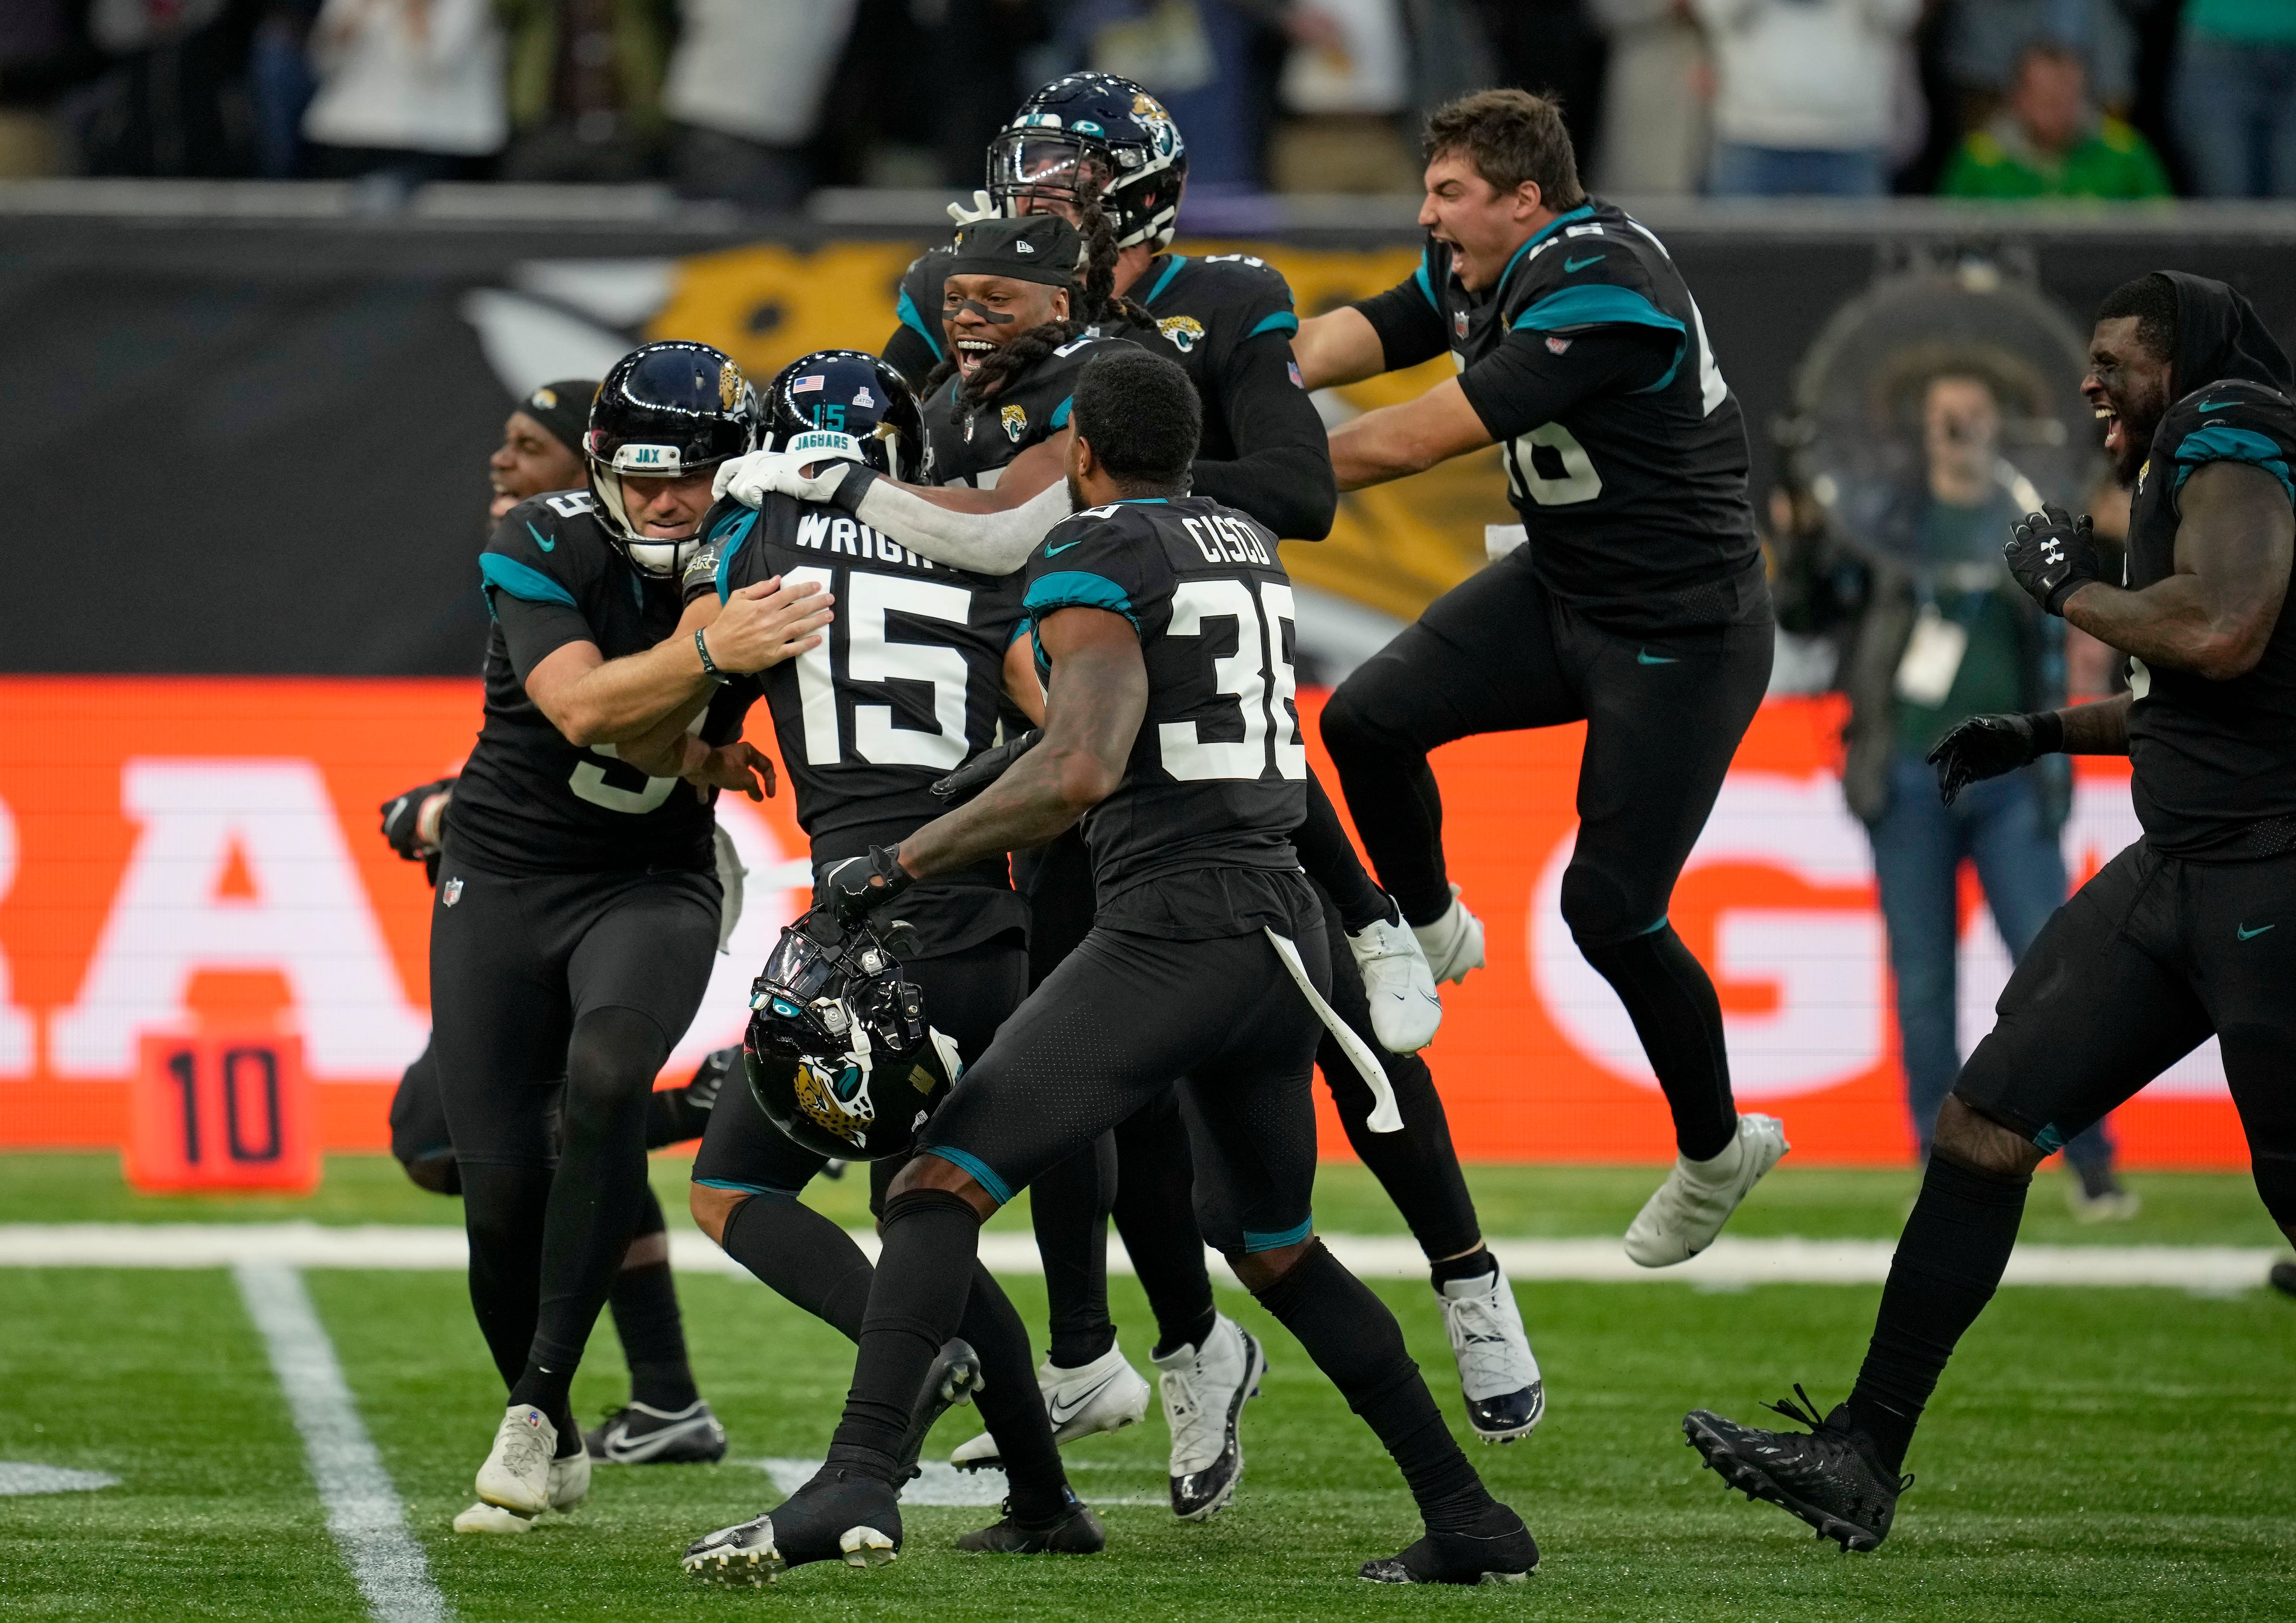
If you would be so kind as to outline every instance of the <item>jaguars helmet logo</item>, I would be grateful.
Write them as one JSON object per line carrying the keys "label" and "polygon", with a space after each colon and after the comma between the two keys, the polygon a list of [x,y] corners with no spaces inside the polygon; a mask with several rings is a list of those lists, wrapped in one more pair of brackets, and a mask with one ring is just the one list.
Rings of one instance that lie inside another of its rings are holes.
{"label": "jaguars helmet logo", "polygon": [[870,1073],[866,1062],[849,1056],[832,1070],[813,1059],[800,1060],[792,1087],[796,1100],[806,1117],[833,1135],[860,1149],[866,1149],[869,1129],[875,1120],[876,1110],[869,1090]]}
{"label": "jaguars helmet logo", "polygon": [[1158,319],[1157,325],[1160,332],[1183,354],[1191,353],[1195,345],[1204,338],[1205,329],[1194,317],[1181,316]]}
{"label": "jaguars helmet logo", "polygon": [[1131,110],[1134,117],[1148,128],[1158,159],[1168,159],[1174,155],[1178,144],[1177,131],[1168,113],[1157,100],[1143,91],[1134,96]]}
{"label": "jaguars helmet logo", "polygon": [[1000,422],[1009,439],[1017,444],[1028,431],[1029,423],[1025,410],[1019,404],[1007,404],[1000,409]]}
{"label": "jaguars helmet logo", "polygon": [[736,407],[749,386],[746,377],[734,362],[728,360],[722,365],[719,381],[719,392],[723,409],[732,411]]}

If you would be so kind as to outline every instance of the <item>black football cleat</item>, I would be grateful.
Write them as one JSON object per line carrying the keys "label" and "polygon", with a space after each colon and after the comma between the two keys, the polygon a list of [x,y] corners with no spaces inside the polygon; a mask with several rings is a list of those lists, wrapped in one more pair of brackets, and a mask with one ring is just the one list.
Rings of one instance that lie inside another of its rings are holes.
{"label": "black football cleat", "polygon": [[1375,1583],[1472,1585],[1524,1582],[1539,1563],[1537,1544],[1519,1516],[1507,1506],[1495,1504],[1472,1529],[1432,1531],[1396,1556],[1365,1562],[1358,1572],[1361,1579]]}
{"label": "black football cleat", "polygon": [[1004,1502],[1004,1518],[995,1524],[960,1537],[955,1547],[963,1552],[1004,1554],[1061,1553],[1065,1554],[1097,1554],[1106,1548],[1106,1531],[1092,1511],[1070,1491],[1066,1506],[1054,1518],[1043,1523],[1021,1522],[1012,1512],[1010,1497]]}
{"label": "black football cleat", "polygon": [[979,1357],[970,1344],[958,1337],[944,1343],[927,1373],[913,1405],[909,1428],[905,1436],[896,1480],[904,1484],[920,1475],[919,1459],[924,1443],[934,1424],[953,1406],[970,1403],[985,1384]]}
{"label": "black football cleat", "polygon": [[1816,1406],[1798,1382],[1799,1406],[1791,1399],[1766,1406],[1810,1429],[1805,1433],[1786,1433],[1744,1426],[1704,1410],[1691,1412],[1683,1423],[1688,1442],[1729,1486],[1780,1506],[1815,1529],[1819,1538],[1834,1538],[1845,1552],[1872,1552],[1888,1537],[1898,1496],[1913,1484],[1914,1477],[1891,1478],[1874,1456],[1870,1440],[1854,1426],[1844,1404],[1820,1421]]}
{"label": "black football cleat", "polygon": [[826,1467],[781,1506],[750,1521],[718,1530],[690,1545],[680,1561],[684,1571],[702,1581],[730,1587],[758,1586],[774,1582],[782,1570],[832,1559],[862,1570],[890,1562],[900,1551],[902,1530],[897,1492],[887,1485],[843,1467]]}
{"label": "black football cleat", "polygon": [[599,1426],[583,1435],[586,1450],[594,1461],[625,1464],[712,1463],[722,1460],[728,1449],[726,1430],[704,1401],[698,1399],[683,1410],[668,1411],[635,1401],[608,1413]]}

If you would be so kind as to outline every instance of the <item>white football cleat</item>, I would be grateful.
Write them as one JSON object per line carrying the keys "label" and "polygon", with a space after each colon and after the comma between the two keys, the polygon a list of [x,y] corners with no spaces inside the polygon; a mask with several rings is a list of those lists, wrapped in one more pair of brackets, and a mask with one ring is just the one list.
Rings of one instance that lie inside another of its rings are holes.
{"label": "white football cleat", "polygon": [[1681,1158],[1634,1220],[1625,1237],[1625,1252],[1637,1265],[1655,1268],[1679,1264],[1708,1248],[1756,1183],[1772,1168],[1790,1148],[1778,1119],[1760,1114],[1740,1114],[1732,1144],[1708,1162],[1695,1162]]}
{"label": "white football cleat", "polygon": [[[1057,1446],[1103,1432],[1112,1432],[1138,1422],[1145,1416],[1150,1384],[1126,1360],[1119,1346],[1113,1344],[1106,1354],[1082,1367],[1064,1368],[1046,1361],[1036,1373]],[[949,1463],[959,1470],[1002,1469],[1001,1455],[993,1436],[985,1431],[954,1449]]]}
{"label": "white football cleat", "polygon": [[1454,882],[1450,887],[1453,900],[1447,911],[1432,924],[1411,927],[1426,959],[1431,978],[1438,982],[1460,982],[1469,971],[1485,965],[1484,927],[1480,920],[1458,900],[1462,887]]}
{"label": "white football cleat", "polygon": [[1243,1469],[1239,1422],[1243,1402],[1259,1393],[1267,1362],[1259,1343],[1232,1319],[1219,1314],[1201,1348],[1186,1345],[1152,1360],[1160,1370],[1160,1389],[1171,1439],[1169,1491],[1173,1512],[1184,1520],[1204,1521],[1230,1502]]}
{"label": "white football cleat", "polygon": [[561,1512],[570,1512],[587,1497],[591,1486],[593,1462],[586,1449],[568,1457],[552,1459],[548,1471],[547,1483],[550,1508]]}
{"label": "white football cleat", "polygon": [[472,1504],[455,1517],[452,1525],[455,1533],[506,1535],[526,1533],[533,1525],[534,1520],[483,1502]]}
{"label": "white football cleat", "polygon": [[552,1467],[557,1443],[556,1427],[537,1406],[521,1404],[508,1406],[486,1460],[478,1471],[475,1485],[480,1500],[526,1517],[537,1516],[551,1506]]}
{"label": "white football cleat", "polygon": [[1415,1053],[1433,1040],[1444,1014],[1431,969],[1416,934],[1399,922],[1377,921],[1360,932],[1346,934],[1347,944],[1363,978],[1374,1036],[1388,1052],[1401,1054]]}
{"label": "white football cleat", "polygon": [[1543,1418],[1546,1404],[1541,1371],[1527,1336],[1515,1298],[1502,1268],[1488,1275],[1447,1282],[1437,1288],[1472,1430],[1485,1443],[1506,1444],[1526,1438]]}

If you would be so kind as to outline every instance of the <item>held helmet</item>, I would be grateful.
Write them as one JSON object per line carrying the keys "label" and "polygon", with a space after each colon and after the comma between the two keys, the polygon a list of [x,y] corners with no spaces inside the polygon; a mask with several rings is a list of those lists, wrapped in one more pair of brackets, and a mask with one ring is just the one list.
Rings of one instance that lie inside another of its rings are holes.
{"label": "held helmet", "polygon": [[908,1152],[919,1130],[963,1070],[954,1043],[925,1024],[922,996],[874,929],[841,927],[828,910],[817,908],[785,930],[751,992],[752,1016],[744,1046],[744,1069],[752,1094],[767,1119],[792,1141],[818,1153],[839,1159],[873,1160]]}
{"label": "held helmet", "polygon": [[857,461],[898,480],[914,481],[924,440],[921,416],[910,388],[897,371],[878,357],[853,349],[824,349],[805,356],[784,368],[767,389],[765,428],[778,448]]}
{"label": "held helmet", "polygon": [[694,342],[666,341],[644,344],[618,361],[599,388],[582,442],[593,493],[610,535],[642,575],[675,578],[698,543],[700,531],[681,537],[643,534],[630,521],[621,484],[627,476],[672,477],[697,472],[757,448],[763,414],[755,390],[735,363],[713,347]]}
{"label": "held helmet", "polygon": [[1085,70],[1054,80],[1029,96],[988,146],[987,187],[1005,215],[1016,214],[1021,198],[1056,199],[1081,208],[1086,194],[1096,185],[1113,223],[1119,248],[1147,241],[1164,247],[1172,237],[1187,167],[1185,145],[1174,119],[1154,96],[1131,79]]}

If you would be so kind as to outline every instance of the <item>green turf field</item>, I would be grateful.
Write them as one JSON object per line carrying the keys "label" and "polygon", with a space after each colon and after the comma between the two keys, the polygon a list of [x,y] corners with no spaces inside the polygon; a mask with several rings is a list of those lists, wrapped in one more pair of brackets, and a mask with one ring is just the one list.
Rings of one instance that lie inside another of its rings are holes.
{"label": "green turf field", "polygon": [[[1828,1404],[1847,1389],[1872,1320],[1874,1288],[1784,1286],[1710,1294],[1676,1285],[1535,1284],[1521,1292],[1553,1397],[1549,1418],[1529,1444],[1473,1455],[1538,1533],[1546,1561],[1529,1586],[1471,1592],[1378,1591],[1353,1581],[1355,1565],[1414,1536],[1408,1503],[1384,1457],[1286,1335],[1241,1293],[1222,1301],[1271,1348],[1267,1395],[1247,1410],[1247,1479],[1235,1504],[1205,1527],[1180,1526],[1161,1507],[1161,1422],[1070,1450],[1078,1491],[1108,1507],[1111,1553],[1094,1560],[958,1558],[947,1541],[993,1512],[927,1507],[910,1512],[905,1558],[877,1574],[808,1568],[763,1594],[689,1589],[674,1560],[685,1541],[778,1497],[756,1465],[601,1469],[590,1503],[519,1539],[458,1537],[447,1530],[500,1412],[498,1390],[454,1274],[313,1273],[309,1289],[450,1610],[460,1619],[741,1617],[1247,1619],[1459,1613],[1580,1618],[2270,1619],[2296,1613],[2296,1305],[2259,1291],[2226,1299],[2148,1290],[2005,1289],[1949,1373],[1909,1464],[1920,1479],[1878,1555],[1847,1558],[1772,1508],[1729,1498],[1680,1440],[1679,1415],[1698,1404],[1743,1415],[1800,1379]],[[113,1472],[115,1488],[0,1500],[0,1614],[11,1618],[361,1618],[364,1607],[332,1544],[262,1346],[226,1272],[0,1268],[0,1458]],[[849,1349],[833,1334],[745,1281],[691,1275],[681,1282],[698,1373],[742,1460],[818,1455],[849,1373]],[[336,1221],[451,1221],[454,1205],[406,1188],[388,1163],[339,1160],[316,1203],[143,1201],[121,1193],[105,1159],[0,1157],[0,1222],[313,1217]],[[2245,1178],[2138,1178],[2147,1216],[2102,1234],[2070,1224],[2052,1186],[2038,1189],[2028,1237],[2071,1242],[2271,1244]],[[1494,1234],[1615,1234],[1652,1181],[1649,1171],[1480,1169],[1472,1179]],[[1909,1176],[1783,1169],[1759,1192],[1734,1232],[1864,1237],[1890,1234],[1913,1186]],[[1439,1320],[1423,1286],[1382,1283],[1447,1413],[1459,1407]],[[1335,1168],[1318,1193],[1324,1227],[1379,1233],[1397,1226],[1357,1173]],[[576,1395],[586,1419],[620,1397],[619,1361],[604,1333]],[[1150,1335],[1136,1287],[1113,1281],[1114,1305],[1137,1363]],[[1010,1282],[1029,1323],[1043,1322],[1040,1283]],[[859,1209],[849,1181],[824,1202],[848,1219]],[[961,1411],[936,1439],[946,1448],[973,1428]],[[683,1164],[661,1162],[665,1194],[675,1194]]]}

